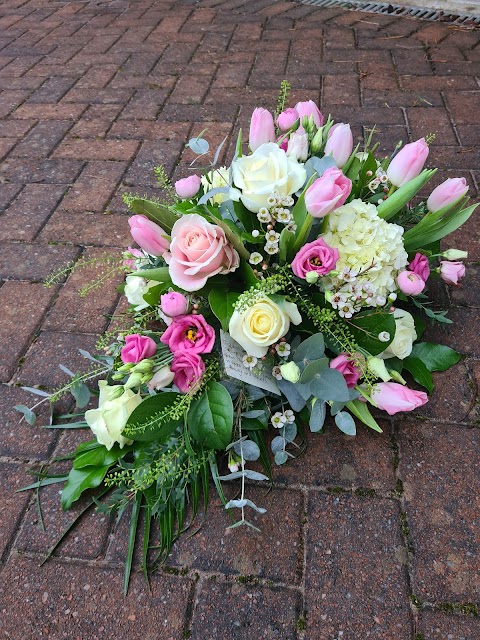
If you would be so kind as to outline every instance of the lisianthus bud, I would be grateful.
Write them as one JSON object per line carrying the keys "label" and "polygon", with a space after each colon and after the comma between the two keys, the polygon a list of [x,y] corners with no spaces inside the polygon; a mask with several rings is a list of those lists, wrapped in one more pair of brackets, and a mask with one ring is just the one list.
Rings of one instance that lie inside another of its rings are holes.
{"label": "lisianthus bud", "polygon": [[406,382],[399,372],[393,369],[388,370],[388,371],[392,379],[404,385],[408,384]]}
{"label": "lisianthus bud", "polygon": [[391,376],[387,370],[384,360],[379,358],[372,357],[367,358],[368,368],[372,373],[385,382],[391,381]]}
{"label": "lisianthus bud", "polygon": [[164,314],[170,317],[175,317],[180,315],[184,315],[187,313],[189,304],[187,298],[182,293],[173,291],[162,295],[160,299],[161,304],[161,308]]}
{"label": "lisianthus bud", "polygon": [[280,366],[280,371],[283,378],[293,383],[297,383],[300,378],[300,370],[298,366],[295,362],[291,361]]}
{"label": "lisianthus bud", "polygon": [[310,146],[312,153],[317,153],[321,150],[323,139],[323,127],[320,127],[314,136],[310,144]]}
{"label": "lisianthus bud", "polygon": [[388,178],[393,185],[400,187],[419,175],[423,168],[429,153],[429,148],[424,138],[406,145],[399,151],[388,167],[387,174]]}
{"label": "lisianthus bud", "polygon": [[458,260],[465,259],[469,256],[467,251],[452,249],[451,249],[444,251],[441,255],[448,260],[454,260],[452,261]]}
{"label": "lisianthus bud", "polygon": [[305,275],[305,279],[308,284],[315,284],[318,280],[319,276],[317,272],[315,271],[310,271]]}
{"label": "lisianthus bud", "polygon": [[151,372],[153,368],[153,363],[152,361],[148,359],[144,359],[134,366],[132,370],[134,372],[138,372],[143,374]]}
{"label": "lisianthus bud", "polygon": [[130,389],[135,388],[141,385],[142,383],[143,374],[139,373],[140,372],[135,372],[130,375],[125,385],[124,386],[125,389]]}

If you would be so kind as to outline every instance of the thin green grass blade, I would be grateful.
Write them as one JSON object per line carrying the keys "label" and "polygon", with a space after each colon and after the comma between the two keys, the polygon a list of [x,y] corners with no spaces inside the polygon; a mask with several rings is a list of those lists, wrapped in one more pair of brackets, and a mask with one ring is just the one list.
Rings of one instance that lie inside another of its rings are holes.
{"label": "thin green grass blade", "polygon": [[132,567],[136,536],[140,511],[140,508],[143,496],[142,492],[138,492],[135,496],[132,509],[130,524],[127,552],[125,565],[124,584],[124,595],[127,596]]}
{"label": "thin green grass blade", "polygon": [[150,537],[151,523],[152,517],[151,508],[147,505],[145,512],[145,522],[143,542],[142,553],[142,571],[146,582],[150,590],[150,585],[148,573],[148,568],[147,564],[148,560],[148,556]]}

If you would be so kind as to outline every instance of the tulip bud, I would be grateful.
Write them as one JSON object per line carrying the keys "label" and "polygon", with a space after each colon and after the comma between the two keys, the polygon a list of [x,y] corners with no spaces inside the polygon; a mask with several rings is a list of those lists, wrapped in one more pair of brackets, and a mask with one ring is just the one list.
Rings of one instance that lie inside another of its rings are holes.
{"label": "tulip bud", "polygon": [[289,131],[298,120],[298,125],[300,124],[299,119],[299,115],[296,109],[292,108],[288,108],[277,116],[277,125],[282,132]]}
{"label": "tulip bud", "polygon": [[450,249],[445,251],[440,255],[443,257],[447,259],[448,260],[458,260],[465,259],[469,256],[467,251],[452,249]]}
{"label": "tulip bud", "polygon": [[387,175],[389,180],[394,186],[399,187],[405,184],[420,174],[423,168],[429,153],[429,148],[424,138],[406,145],[402,148],[391,162],[387,170]]}
{"label": "tulip bud", "polygon": [[374,357],[367,358],[368,368],[372,373],[385,382],[388,382],[391,378],[388,372],[383,359]]}
{"label": "tulip bud", "polygon": [[165,232],[160,226],[153,222],[143,215],[134,215],[129,220],[131,235],[140,247],[148,254],[158,257],[162,256],[169,249],[170,243],[168,237]]}
{"label": "tulip bud", "polygon": [[189,199],[194,197],[198,192],[201,184],[201,180],[200,176],[196,175],[192,175],[190,176],[179,180],[175,182],[175,188],[177,195],[181,198]]}
{"label": "tulip bud", "polygon": [[254,151],[263,144],[275,141],[275,129],[273,117],[271,113],[265,109],[261,108],[256,108],[253,112],[251,120],[249,136],[249,145],[251,150]]}
{"label": "tulip bud", "polygon": [[309,214],[316,218],[321,218],[328,214],[335,209],[343,205],[350,194],[352,187],[352,183],[340,170],[335,167],[331,167],[319,178],[312,183],[310,187],[306,190],[304,199],[306,208]]}
{"label": "tulip bud", "polygon": [[318,281],[319,275],[316,271],[310,271],[306,273],[305,278],[306,282],[309,284],[314,284]]}
{"label": "tulip bud", "polygon": [[304,117],[307,116],[307,118],[312,117],[312,122],[318,128],[322,126],[324,121],[323,116],[315,103],[311,100],[308,101],[300,102],[295,105],[295,108],[299,115],[301,124],[304,126]]}
{"label": "tulip bud", "polygon": [[453,203],[467,194],[469,188],[466,182],[465,178],[452,178],[445,181],[433,190],[427,201],[427,209],[431,212],[435,212]]}
{"label": "tulip bud", "polygon": [[300,378],[300,370],[298,366],[295,362],[291,361],[280,366],[280,371],[284,379],[293,383],[297,383]]}
{"label": "tulip bud", "polygon": [[303,162],[307,159],[308,155],[308,138],[307,134],[303,133],[292,133],[289,139],[286,154],[287,152],[287,156],[291,156],[295,157],[298,161]]}
{"label": "tulip bud", "polygon": [[349,124],[338,123],[329,130],[325,150],[325,156],[332,155],[338,168],[342,168],[347,162],[353,150],[353,136]]}

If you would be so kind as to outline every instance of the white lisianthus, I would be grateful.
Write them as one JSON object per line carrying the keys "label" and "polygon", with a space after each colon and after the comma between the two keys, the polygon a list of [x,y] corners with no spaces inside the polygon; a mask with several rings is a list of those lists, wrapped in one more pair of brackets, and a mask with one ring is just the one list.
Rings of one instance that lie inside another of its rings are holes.
{"label": "white lisianthus", "polygon": [[121,436],[124,428],[130,415],[138,405],[142,403],[142,399],[139,395],[128,389],[118,396],[121,386],[108,386],[107,381],[102,380],[98,383],[100,392],[98,409],[89,410],[85,412],[85,420],[96,437],[98,442],[104,445],[109,451],[117,442],[121,448],[133,442]]}
{"label": "white lisianthus", "polygon": [[159,389],[167,387],[172,383],[174,378],[174,374],[168,365],[165,365],[155,373],[151,379],[147,383],[148,388],[152,390]]}
{"label": "white lisianthus", "polygon": [[[205,193],[207,193],[213,189],[220,188],[229,187],[229,168],[223,166],[211,171],[206,175],[201,175],[201,183],[204,189]],[[226,193],[218,193],[209,199],[209,203],[220,204],[229,198],[228,192]]]}
{"label": "white lisianthus", "polygon": [[303,164],[298,162],[294,156],[289,157],[275,142],[260,145],[252,155],[239,157],[232,163],[234,188],[231,189],[230,196],[232,200],[241,200],[245,207],[254,213],[258,213],[262,207],[266,207],[268,199],[275,190],[280,197],[289,196],[299,190],[306,181],[306,173]]}
{"label": "white lisianthus", "polygon": [[260,358],[266,354],[269,346],[277,342],[286,335],[290,327],[290,322],[296,325],[300,324],[302,319],[296,305],[285,300],[275,302],[266,296],[259,299],[244,311],[240,312],[235,310],[230,320],[229,327],[230,336],[242,346],[248,354]]}
{"label": "white lisianthus", "polygon": [[377,356],[378,358],[387,359],[392,357],[396,357],[402,360],[411,354],[414,342],[417,338],[417,334],[415,328],[414,319],[410,313],[401,309],[395,309],[394,313],[394,317],[396,325],[396,332],[393,340],[386,350]]}
{"label": "white lisianthus", "polygon": [[158,283],[152,280],[148,281],[142,277],[130,275],[126,277],[126,282],[124,290],[124,293],[129,303],[135,306],[135,310],[139,311],[149,306],[149,304],[144,300],[143,295],[152,287],[158,285]]}

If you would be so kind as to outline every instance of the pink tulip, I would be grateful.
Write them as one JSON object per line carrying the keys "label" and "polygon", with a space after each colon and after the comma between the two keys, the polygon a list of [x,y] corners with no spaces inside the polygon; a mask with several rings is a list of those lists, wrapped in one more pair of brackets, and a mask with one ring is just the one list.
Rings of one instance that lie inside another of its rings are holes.
{"label": "pink tulip", "polygon": [[177,195],[181,198],[189,199],[193,197],[197,194],[201,184],[201,180],[200,176],[194,174],[186,178],[181,179],[175,182],[175,188]]}
{"label": "pink tulip", "polygon": [[125,336],[125,345],[121,351],[121,360],[125,363],[137,363],[146,358],[149,358],[155,354],[157,349],[157,344],[153,339],[147,336],[142,336],[139,334],[132,334]]}
{"label": "pink tulip", "polygon": [[331,128],[328,133],[328,137],[325,148],[325,156],[332,155],[338,168],[342,168],[348,160],[353,150],[353,137],[350,126],[349,124],[339,123]]}
{"label": "pink tulip", "polygon": [[417,295],[423,291],[425,287],[425,281],[416,273],[412,271],[403,271],[398,274],[397,279],[397,283],[401,291],[407,295],[411,295],[413,296]]}
{"label": "pink tulip", "polygon": [[277,124],[280,130],[284,132],[291,128],[295,122],[299,119],[299,115],[298,111],[294,108],[289,108],[284,111],[278,115],[277,120]]}
{"label": "pink tulip", "polygon": [[390,164],[387,170],[387,176],[391,183],[396,187],[400,187],[419,175],[423,168],[429,153],[429,148],[424,138],[416,141],[416,142],[405,145],[397,154]]}
{"label": "pink tulip", "polygon": [[435,212],[453,203],[466,195],[469,188],[466,182],[465,178],[452,178],[446,180],[432,191],[427,201],[427,207],[430,212]]}
{"label": "pink tulip", "polygon": [[417,253],[412,261],[408,264],[408,270],[409,270],[415,273],[425,282],[428,280],[430,273],[429,261],[427,257],[422,254]]}
{"label": "pink tulip", "polygon": [[273,117],[271,113],[265,109],[261,108],[256,108],[253,112],[250,125],[249,140],[249,145],[251,150],[254,151],[260,146],[266,143],[275,141],[275,129]]}
{"label": "pink tulip", "polygon": [[427,403],[428,399],[427,393],[410,389],[398,383],[392,382],[384,382],[374,385],[371,395],[372,399],[379,409],[384,410],[391,416],[399,412],[411,411]]}
{"label": "pink tulip", "polygon": [[440,275],[443,280],[448,284],[457,286],[459,284],[459,280],[465,276],[465,267],[462,262],[440,261]]}
{"label": "pink tulip", "polygon": [[303,118],[313,116],[314,123],[317,127],[321,127],[323,125],[324,119],[322,114],[315,103],[311,100],[308,101],[300,102],[295,105],[295,108],[299,115],[300,119],[300,125],[304,124],[303,123]]}
{"label": "pink tulip", "polygon": [[163,255],[169,249],[170,243],[168,237],[165,232],[160,226],[153,222],[143,215],[134,215],[129,220],[131,235],[140,247],[148,254],[158,257]]}
{"label": "pink tulip", "polygon": [[361,371],[355,366],[353,358],[346,353],[342,353],[338,356],[329,362],[329,367],[338,370],[342,374],[349,389],[351,389],[355,387],[361,375]]}
{"label": "pink tulip", "polygon": [[310,215],[316,218],[321,218],[328,214],[335,209],[343,205],[351,192],[352,184],[350,180],[338,169],[333,167],[329,169],[308,188],[305,194],[305,205],[307,210]]}

